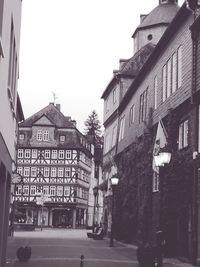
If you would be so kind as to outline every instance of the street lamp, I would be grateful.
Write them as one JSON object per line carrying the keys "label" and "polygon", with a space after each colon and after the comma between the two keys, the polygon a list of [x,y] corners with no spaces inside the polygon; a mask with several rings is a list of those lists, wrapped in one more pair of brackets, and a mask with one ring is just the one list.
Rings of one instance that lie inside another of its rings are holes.
{"label": "street lamp", "polygon": [[98,194],[98,187],[94,187],[93,190],[94,200],[94,204],[93,219],[93,231],[94,233],[95,223],[95,217],[96,213],[95,215],[96,211],[96,198]]}
{"label": "street lamp", "polygon": [[111,181],[112,193],[112,203],[111,218],[111,227],[110,242],[110,247],[113,247],[114,245],[113,239],[114,235],[115,220],[114,219],[114,202],[115,194],[116,186],[118,185],[119,179],[118,177],[113,177],[109,180]]}
{"label": "street lamp", "polygon": [[[162,267],[163,265],[163,256],[162,251],[163,235],[163,231],[161,230],[162,226],[162,217],[163,199],[163,179],[159,179],[160,193],[160,214],[159,229],[156,233],[157,237],[158,251],[158,267]],[[171,157],[171,153],[165,148],[159,152],[159,154],[154,156],[155,164],[159,169],[170,163]]]}

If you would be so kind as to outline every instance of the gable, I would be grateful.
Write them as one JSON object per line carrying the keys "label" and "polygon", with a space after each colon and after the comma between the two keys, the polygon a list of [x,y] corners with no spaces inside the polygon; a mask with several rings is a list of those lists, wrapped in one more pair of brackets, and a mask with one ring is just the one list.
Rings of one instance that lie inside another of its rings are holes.
{"label": "gable", "polygon": [[54,126],[54,124],[44,115],[41,117],[32,124],[34,125],[45,125]]}

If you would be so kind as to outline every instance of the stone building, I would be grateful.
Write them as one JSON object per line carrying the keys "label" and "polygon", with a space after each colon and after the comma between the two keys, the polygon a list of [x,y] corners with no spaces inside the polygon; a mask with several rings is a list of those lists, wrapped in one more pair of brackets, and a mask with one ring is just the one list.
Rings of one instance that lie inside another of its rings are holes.
{"label": "stone building", "polygon": [[[160,1],[158,7],[151,12],[156,12],[157,9],[174,8],[174,15],[169,18],[165,31],[156,29],[155,36],[157,32],[161,34],[154,44],[154,48],[127,88],[121,87],[119,91],[119,101],[115,112],[116,116],[117,134],[115,146],[115,151],[113,155],[117,168],[116,173],[120,177],[116,202],[116,212],[117,222],[115,234],[120,239],[126,239],[130,242],[135,241],[149,242],[155,247],[157,230],[162,230],[165,241],[165,255],[184,258],[195,263],[199,263],[199,202],[198,198],[199,192],[199,168],[200,136],[199,131],[200,119],[199,108],[200,104],[199,91],[199,32],[198,28],[199,22],[199,10],[191,11],[186,3],[179,9],[176,1]],[[165,131],[167,141],[166,146],[173,153],[169,165],[159,168],[159,175],[155,175],[152,168],[153,156],[153,150],[158,129],[159,122],[161,122]],[[162,25],[157,19],[166,20],[167,12],[163,16],[158,13],[151,17],[151,13],[141,21],[142,26],[147,21],[151,24],[150,27],[139,27],[133,36],[140,38],[138,31],[143,30],[142,40],[136,42],[136,50],[141,49],[143,40],[151,42],[154,38],[151,25]],[[107,146],[106,135],[109,131],[109,124],[114,116],[111,112],[104,122],[105,127],[104,162],[112,149],[111,143]],[[106,105],[107,98],[113,94],[114,87],[109,90],[105,91],[103,97]],[[107,179],[111,177],[109,168],[104,164],[104,178]],[[148,29],[150,30],[151,38],[148,38]],[[113,135],[110,130],[111,140]]]}
{"label": "stone building", "polygon": [[50,103],[49,105],[19,124],[19,135],[17,149],[17,171],[23,178],[23,184],[16,185],[15,192],[15,227],[22,228],[34,228],[34,226],[49,227],[56,227],[73,228],[87,226],[89,221],[88,214],[89,189],[94,178],[94,147],[89,143],[84,135],[80,133],[76,127],[76,122],[65,116],[61,113],[59,104]]}
{"label": "stone building", "polygon": [[5,266],[7,237],[8,233],[10,200],[11,180],[12,173],[15,169],[15,151],[16,145],[17,123],[24,118],[19,97],[17,93],[17,85],[19,69],[19,55],[20,37],[21,15],[21,0],[14,1],[10,0],[2,0],[0,3],[0,85],[0,97],[1,101],[0,108],[0,267]]}

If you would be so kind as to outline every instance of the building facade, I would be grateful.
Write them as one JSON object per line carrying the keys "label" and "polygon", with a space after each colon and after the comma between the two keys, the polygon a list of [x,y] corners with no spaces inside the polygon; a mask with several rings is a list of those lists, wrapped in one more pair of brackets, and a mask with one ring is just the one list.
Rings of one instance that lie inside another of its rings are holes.
{"label": "building facade", "polygon": [[5,266],[7,237],[8,233],[10,200],[11,182],[12,173],[15,169],[15,152],[16,142],[17,126],[18,120],[23,120],[23,114],[19,97],[17,93],[17,84],[19,68],[19,54],[20,36],[21,14],[21,0],[14,1],[10,0],[5,1],[3,0],[0,3],[0,85],[0,97],[1,101],[0,108],[0,267]]}
{"label": "building facade", "polygon": [[[150,242],[154,247],[156,243],[156,231],[162,230],[165,241],[165,254],[169,256],[175,256],[188,259],[195,264],[199,264],[199,202],[198,198],[199,186],[199,146],[200,142],[199,133],[199,103],[199,37],[198,29],[199,17],[199,10],[191,11],[186,3],[178,10],[176,1],[160,1],[158,7],[153,10],[154,15],[152,18],[150,13],[141,23],[145,24],[145,20],[153,26],[157,20],[156,31],[158,25],[163,24],[156,19],[163,17],[155,16],[159,7],[160,11],[175,6],[174,15],[168,23],[164,32],[160,31],[161,35],[157,40],[155,47],[127,89],[120,101],[116,112],[117,116],[119,129],[116,141],[115,160],[117,168],[117,173],[120,179],[116,204],[116,210],[117,224],[115,228],[116,235],[120,240]],[[167,139],[166,145],[172,154],[171,162],[166,166],[159,168],[159,175],[155,175],[153,168],[153,153],[160,122]],[[148,39],[148,28],[153,39],[152,28],[145,25],[145,33]],[[104,143],[104,160],[111,149],[106,150],[106,143]],[[138,27],[134,36],[144,28]],[[108,96],[104,93],[103,97],[105,102]],[[106,133],[108,119],[104,124]],[[167,12],[162,16],[166,18]],[[140,44],[144,39],[142,34],[142,39]]]}
{"label": "building facade", "polygon": [[15,226],[20,228],[33,226],[74,228],[86,226],[89,222],[88,210],[89,192],[93,177],[94,153],[94,147],[87,141],[86,137],[77,130],[75,123],[70,117],[65,117],[60,110],[60,105],[55,105],[51,103],[49,105],[19,124],[19,135],[17,149],[17,171],[23,178],[23,184],[16,185],[15,192]]}

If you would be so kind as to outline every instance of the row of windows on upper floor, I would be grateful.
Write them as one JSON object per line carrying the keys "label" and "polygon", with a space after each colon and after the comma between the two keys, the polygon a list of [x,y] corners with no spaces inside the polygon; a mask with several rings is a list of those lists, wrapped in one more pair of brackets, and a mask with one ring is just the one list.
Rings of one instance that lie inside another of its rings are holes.
{"label": "row of windows on upper floor", "polygon": [[39,155],[40,157],[41,155],[42,152],[42,156],[46,159],[71,159],[72,157],[72,151],[70,150],[45,150],[41,152],[36,149],[18,149],[18,153],[17,156],[19,159],[23,158],[30,159],[28,158],[37,159]]}
{"label": "row of windows on upper floor", "polygon": [[[182,83],[182,46],[179,46],[178,48],[167,61],[164,65],[162,69],[162,84],[161,99],[161,103],[165,102],[167,98],[171,96],[175,91],[181,87]],[[147,116],[148,108],[148,86],[141,94],[139,100],[139,110],[138,114],[139,114],[138,120],[139,124],[146,120]],[[114,125],[112,132],[112,137],[109,132],[109,134],[105,136],[104,147],[104,153],[107,153],[111,148],[115,146],[117,139],[117,125]],[[124,114],[120,119],[119,128],[119,132],[118,141],[120,141],[124,138],[125,122],[126,119]],[[158,106],[158,76],[155,76],[154,81],[154,109],[156,110]],[[130,107],[129,114],[129,126],[133,126],[136,121],[135,115],[136,115],[135,108],[136,110],[136,105],[134,104]]]}
{"label": "row of windows on upper floor", "polygon": [[[19,166],[21,167],[17,167],[17,172],[21,175],[25,177],[35,177],[39,176],[50,177],[71,177],[72,175],[72,169],[69,167],[64,168],[60,167],[56,168],[57,167],[50,167],[52,168],[46,167],[43,168],[43,169],[35,167],[23,167]],[[88,182],[90,174],[87,172],[83,170],[81,170],[80,173],[80,179],[81,179]]]}
{"label": "row of windows on upper floor", "polygon": [[[48,130],[37,130],[37,141],[42,142],[40,141],[48,142],[50,139],[50,134]],[[88,143],[84,138],[80,138],[80,142],[84,147],[92,152],[93,149],[91,144]],[[60,143],[64,143],[66,140],[66,136],[64,135],[60,135],[59,137]],[[25,135],[24,133],[20,133],[19,136],[19,140],[23,141],[25,139]]]}
{"label": "row of windows on upper floor", "polygon": [[[69,197],[73,192],[75,190],[70,188],[72,187],[68,186],[43,186],[43,192],[44,196],[57,196],[62,197],[64,196]],[[21,195],[25,196],[29,196],[29,195],[33,197],[38,195],[37,189],[36,186],[31,186],[27,185],[21,186],[23,185],[17,185],[16,188],[16,193],[15,191],[16,196],[21,196]],[[77,187],[76,192],[76,196],[84,199],[88,199],[88,191],[85,190],[85,189]]]}

